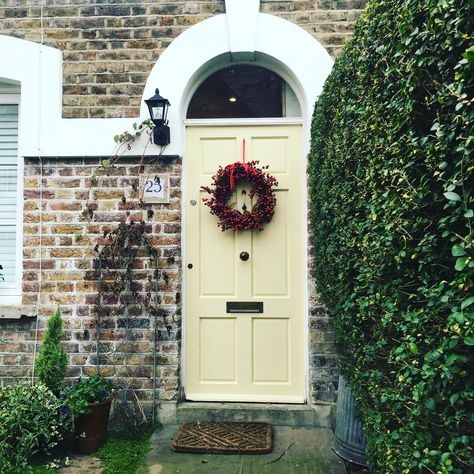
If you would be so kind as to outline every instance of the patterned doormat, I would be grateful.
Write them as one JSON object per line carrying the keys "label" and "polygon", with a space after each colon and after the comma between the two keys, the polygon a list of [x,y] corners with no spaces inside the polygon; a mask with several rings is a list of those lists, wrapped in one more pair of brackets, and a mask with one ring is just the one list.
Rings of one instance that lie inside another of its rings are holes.
{"label": "patterned doormat", "polygon": [[202,453],[229,454],[265,454],[272,452],[272,440],[273,434],[272,425],[268,423],[252,422],[188,422],[181,426],[172,443],[172,449],[179,452]]}

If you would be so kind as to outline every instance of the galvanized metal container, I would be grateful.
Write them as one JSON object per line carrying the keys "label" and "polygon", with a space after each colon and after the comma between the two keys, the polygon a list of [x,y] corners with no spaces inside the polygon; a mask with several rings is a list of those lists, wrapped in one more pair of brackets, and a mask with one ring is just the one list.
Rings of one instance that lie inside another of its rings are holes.
{"label": "galvanized metal container", "polygon": [[339,379],[337,408],[336,413],[336,425],[334,447],[334,451],[342,458],[349,461],[363,466],[367,466],[365,455],[366,440],[362,430],[362,425],[360,421],[357,417],[357,411],[356,402],[349,387],[344,379],[341,375]]}

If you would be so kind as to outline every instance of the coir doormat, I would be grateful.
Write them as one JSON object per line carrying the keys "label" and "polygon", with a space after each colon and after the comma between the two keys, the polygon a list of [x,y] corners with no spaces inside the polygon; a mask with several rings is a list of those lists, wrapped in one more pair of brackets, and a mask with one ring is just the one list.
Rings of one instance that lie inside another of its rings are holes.
{"label": "coir doormat", "polygon": [[272,440],[273,434],[272,425],[268,423],[254,422],[187,422],[181,426],[172,443],[172,449],[179,452],[202,453],[229,454],[265,454],[272,452]]}

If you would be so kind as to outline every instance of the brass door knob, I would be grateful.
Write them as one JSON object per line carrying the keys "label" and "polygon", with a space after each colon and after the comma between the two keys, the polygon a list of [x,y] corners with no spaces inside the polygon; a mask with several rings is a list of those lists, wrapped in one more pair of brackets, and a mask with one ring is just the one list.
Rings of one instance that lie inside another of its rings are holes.
{"label": "brass door knob", "polygon": [[247,261],[249,258],[249,253],[245,251],[244,251],[240,253],[240,259],[243,261]]}

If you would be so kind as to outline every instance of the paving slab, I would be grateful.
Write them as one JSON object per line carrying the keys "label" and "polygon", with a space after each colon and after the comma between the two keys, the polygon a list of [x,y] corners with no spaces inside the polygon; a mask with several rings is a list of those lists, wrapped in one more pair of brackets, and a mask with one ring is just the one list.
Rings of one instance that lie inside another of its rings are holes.
{"label": "paving slab", "polygon": [[74,454],[69,457],[69,461],[67,466],[62,467],[58,469],[58,474],[100,474],[102,471],[102,461],[99,459],[91,455],[78,455]]}
{"label": "paving slab", "polygon": [[147,456],[139,474],[198,474],[207,473],[224,474],[228,473],[241,474],[346,474],[345,464],[332,450],[333,440],[333,432],[327,428],[319,428],[274,426],[273,450],[271,454],[261,455],[236,455],[177,453],[171,450],[171,443],[179,427],[175,425],[169,425],[154,433],[151,439],[151,449]]}

